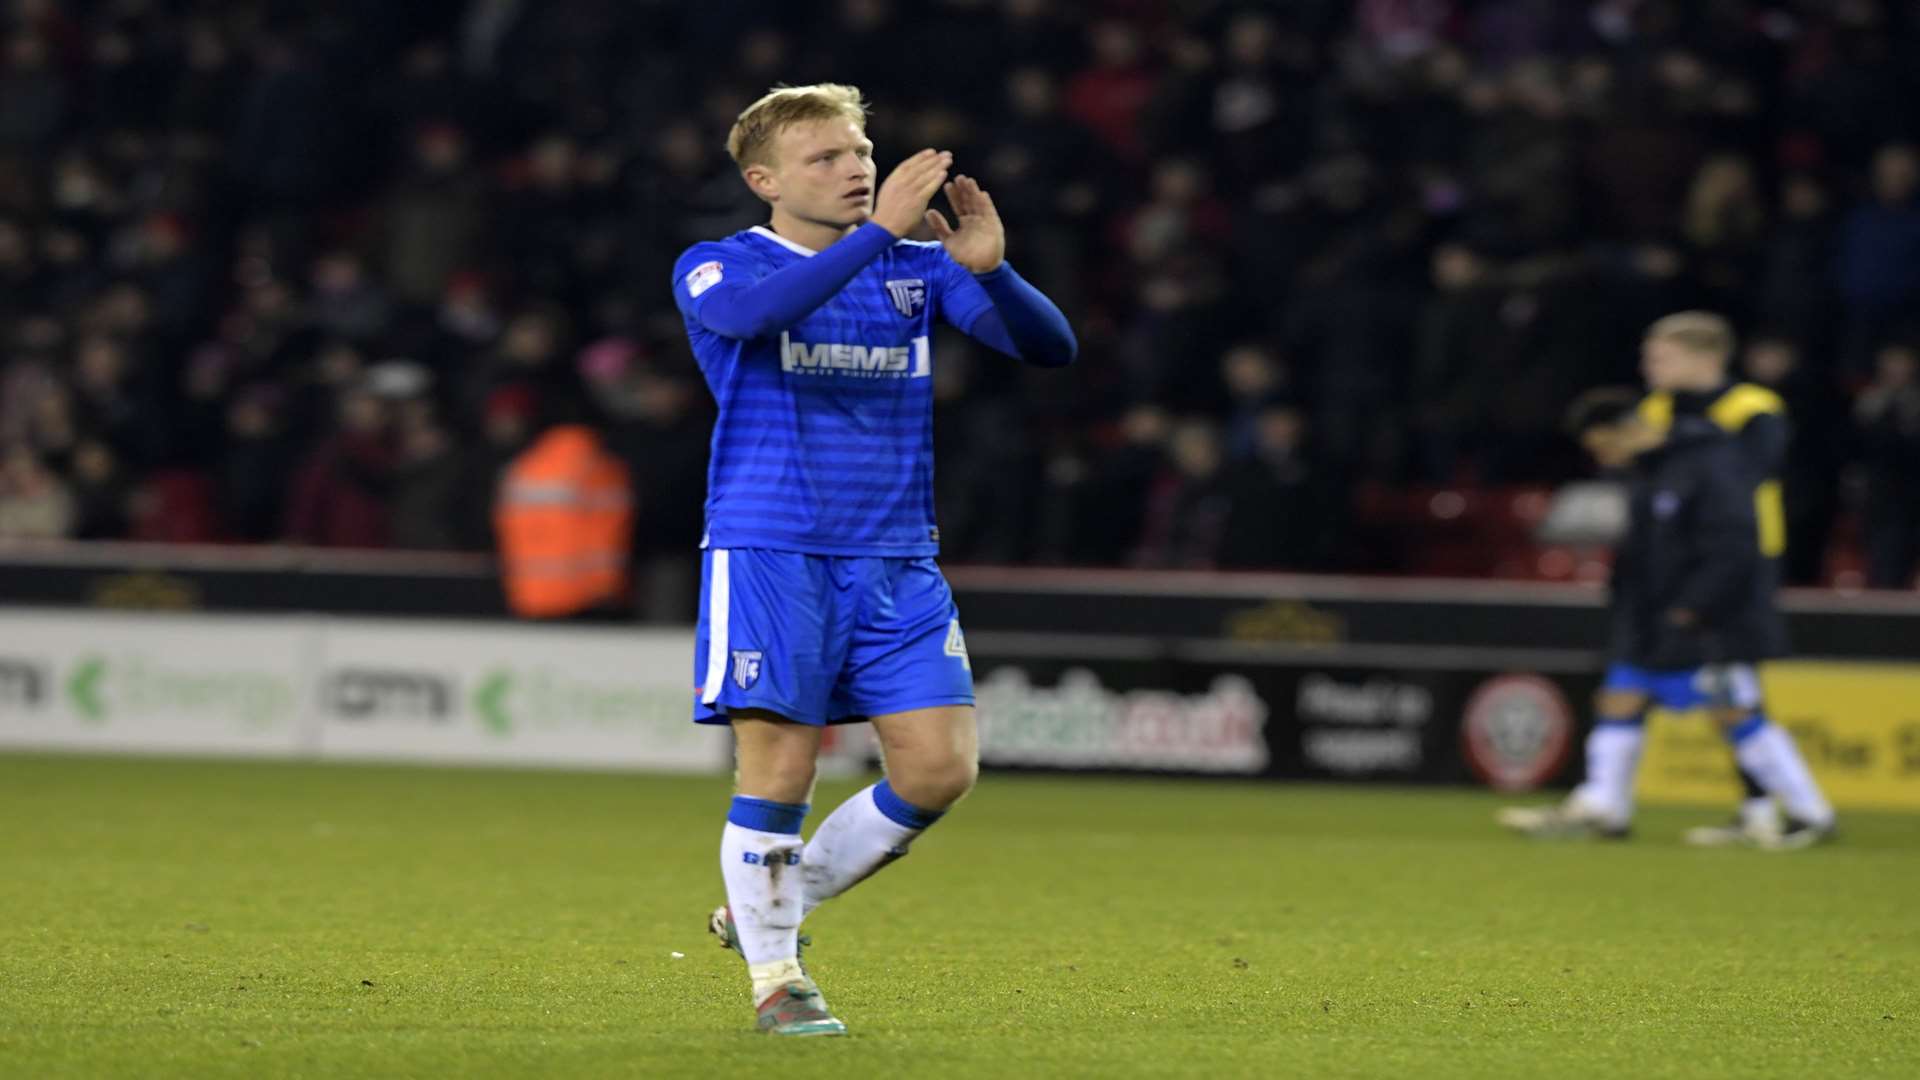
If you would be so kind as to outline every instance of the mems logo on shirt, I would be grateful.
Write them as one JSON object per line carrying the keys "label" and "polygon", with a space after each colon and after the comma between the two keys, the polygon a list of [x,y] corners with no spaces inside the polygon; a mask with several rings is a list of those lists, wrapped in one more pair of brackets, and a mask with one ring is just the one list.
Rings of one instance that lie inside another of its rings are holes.
{"label": "mems logo on shirt", "polygon": [[785,332],[780,338],[782,371],[804,375],[834,375],[864,378],[913,378],[926,377],[931,375],[929,340],[925,335],[913,338],[910,346],[867,345],[836,343],[810,343],[793,339]]}

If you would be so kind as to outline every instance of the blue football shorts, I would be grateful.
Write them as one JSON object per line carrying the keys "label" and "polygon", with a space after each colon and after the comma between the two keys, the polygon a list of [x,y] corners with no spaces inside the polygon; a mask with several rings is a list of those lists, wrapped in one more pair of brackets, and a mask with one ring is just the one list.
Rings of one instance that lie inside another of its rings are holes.
{"label": "blue football shorts", "polygon": [[761,709],[810,725],[854,722],[908,710],[975,702],[971,670],[953,596],[933,558],[852,557],[745,548],[705,550],[694,663],[695,722],[725,724],[731,709]]}
{"label": "blue football shorts", "polygon": [[1703,708],[1730,708],[1749,711],[1762,705],[1761,687],[1754,665],[1741,663],[1717,664],[1677,671],[1655,671],[1616,661],[1608,667],[1602,685],[1602,691],[1634,692],[1646,695],[1657,705],[1673,711],[1685,711]]}

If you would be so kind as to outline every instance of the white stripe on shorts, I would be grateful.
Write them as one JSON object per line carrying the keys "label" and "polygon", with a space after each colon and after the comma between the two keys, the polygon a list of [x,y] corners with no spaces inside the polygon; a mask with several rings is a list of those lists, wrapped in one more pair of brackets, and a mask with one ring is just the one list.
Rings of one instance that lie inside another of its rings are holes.
{"label": "white stripe on shorts", "polygon": [[1751,664],[1730,664],[1726,668],[1729,704],[1744,711],[1760,707],[1762,703],[1762,692],[1756,669]]}
{"label": "white stripe on shorts", "polygon": [[1706,698],[1705,704],[1712,707],[1748,710],[1759,708],[1763,702],[1763,692],[1755,667],[1746,663],[1709,664],[1700,669],[1695,685]]}
{"label": "white stripe on shorts", "polygon": [[702,704],[711,705],[716,702],[726,678],[730,603],[729,553],[728,549],[712,549],[708,606],[708,648],[706,674],[703,683]]}

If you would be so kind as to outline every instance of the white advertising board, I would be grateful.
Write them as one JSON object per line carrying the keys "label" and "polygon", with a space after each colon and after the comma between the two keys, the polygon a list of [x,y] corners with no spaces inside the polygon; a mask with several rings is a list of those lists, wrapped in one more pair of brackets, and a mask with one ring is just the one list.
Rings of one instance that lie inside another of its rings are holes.
{"label": "white advertising board", "polygon": [[323,757],[543,764],[603,768],[715,771],[728,766],[731,740],[725,730],[692,724],[692,633],[684,631],[592,629],[519,624],[486,625],[425,622],[328,621],[325,627],[315,700]]}
{"label": "white advertising board", "polygon": [[209,617],[178,615],[127,615],[15,610],[0,610],[0,745],[119,751],[292,756],[311,741],[306,663],[312,655],[315,630],[291,618]]}
{"label": "white advertising board", "polygon": [[14,609],[0,612],[0,747],[219,754],[717,772],[730,766],[730,738],[726,730],[691,724],[692,632],[688,631],[400,620],[74,612]]}

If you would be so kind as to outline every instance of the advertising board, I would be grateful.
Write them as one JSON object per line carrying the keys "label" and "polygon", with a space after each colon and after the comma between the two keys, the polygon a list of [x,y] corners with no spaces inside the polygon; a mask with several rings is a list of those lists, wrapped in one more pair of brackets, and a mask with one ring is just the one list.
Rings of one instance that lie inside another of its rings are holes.
{"label": "advertising board", "polygon": [[[1770,717],[1792,733],[1809,767],[1833,803],[1840,808],[1920,809],[1920,669],[1907,665],[1802,661],[1785,661],[1761,668]],[[1732,805],[1740,790],[1722,734],[1705,716],[1656,713],[1651,716],[1639,775],[1638,796],[1643,802]]]}
{"label": "advertising board", "polygon": [[691,724],[691,634],[681,630],[589,629],[530,624],[327,618],[12,610],[0,612],[0,746],[102,751],[231,754],[719,772],[728,767],[731,742],[727,731]]}

